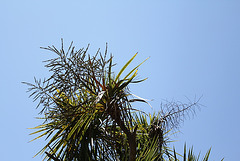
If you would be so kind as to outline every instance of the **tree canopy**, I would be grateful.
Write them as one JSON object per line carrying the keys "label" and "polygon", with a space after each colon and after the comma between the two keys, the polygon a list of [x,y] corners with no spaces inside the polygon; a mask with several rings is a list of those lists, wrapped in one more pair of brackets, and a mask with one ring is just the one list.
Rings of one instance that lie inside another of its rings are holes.
{"label": "tree canopy", "polygon": [[[199,107],[198,99],[190,103],[172,102],[168,102],[161,105],[161,110],[155,113],[147,113],[134,106],[133,102],[141,102],[149,106],[149,101],[131,93],[129,85],[133,84],[137,84],[147,79],[137,79],[138,69],[147,59],[132,69],[128,69],[129,65],[138,54],[134,54],[132,58],[122,67],[118,73],[112,72],[115,65],[113,61],[113,56],[108,54],[107,45],[104,53],[100,53],[100,48],[93,57],[88,52],[89,46],[80,50],[76,50],[72,42],[67,50],[64,49],[63,40],[60,51],[54,46],[49,46],[45,49],[55,54],[55,57],[45,61],[45,67],[49,69],[51,76],[42,80],[35,79],[34,83],[23,82],[29,86],[30,96],[34,101],[38,101],[37,107],[41,109],[39,113],[42,117],[38,118],[43,120],[42,124],[31,129],[36,129],[30,135],[37,134],[39,135],[33,140],[43,137],[49,142],[36,154],[43,154],[47,160],[65,161],[110,160],[122,161],[127,160],[131,161],[154,160],[177,160],[177,154],[174,149],[169,147],[169,135],[173,130],[178,128],[180,123],[184,120],[186,115],[194,115],[195,109]],[[189,150],[188,155],[196,160],[200,159]],[[210,153],[210,149],[205,156],[206,161]],[[186,158],[186,148],[183,156]]]}

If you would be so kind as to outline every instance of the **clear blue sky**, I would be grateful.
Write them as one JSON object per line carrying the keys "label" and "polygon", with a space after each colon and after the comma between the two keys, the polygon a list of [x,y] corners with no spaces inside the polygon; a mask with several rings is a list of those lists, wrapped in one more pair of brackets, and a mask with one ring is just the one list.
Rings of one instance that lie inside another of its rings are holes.
{"label": "clear blue sky", "polygon": [[[48,75],[48,71],[44,68],[42,61],[52,56],[38,47],[52,45],[60,47],[60,39],[64,38],[66,48],[72,40],[77,48],[86,47],[89,42],[92,55],[99,48],[104,49],[107,41],[109,45],[109,52],[113,54],[119,66],[123,65],[134,53],[139,52],[134,65],[148,57],[152,57],[139,69],[139,77],[148,77],[149,79],[140,85],[131,87],[135,94],[148,99],[155,99],[151,103],[154,109],[159,110],[161,101],[174,99],[184,102],[188,101],[186,97],[193,99],[202,95],[201,103],[206,106],[197,111],[195,118],[187,119],[182,126],[181,131],[174,139],[181,140],[175,144],[177,150],[181,152],[184,142],[194,146],[196,152],[206,152],[208,148],[212,147],[211,160],[219,161],[224,156],[226,161],[234,161],[239,160],[240,131],[239,127],[240,119],[240,34],[240,1],[234,0],[189,0],[179,1],[175,0],[169,1],[158,0],[146,1],[141,0],[135,1],[115,1],[105,0],[99,1],[95,0],[91,1],[58,1],[54,0],[50,1],[44,0],[40,1],[26,0],[20,1],[0,0],[0,36],[0,57],[1,61],[0,66],[1,79],[0,80],[1,120],[0,147],[1,161],[41,161],[41,157],[32,158],[44,144],[44,140],[28,143],[33,137],[28,135],[32,131],[27,128],[36,126],[42,122],[35,119],[39,110],[35,110],[36,103],[28,98],[27,87],[20,83],[24,81],[33,82],[33,77],[42,78]],[[150,108],[146,106],[146,110],[150,112]]]}

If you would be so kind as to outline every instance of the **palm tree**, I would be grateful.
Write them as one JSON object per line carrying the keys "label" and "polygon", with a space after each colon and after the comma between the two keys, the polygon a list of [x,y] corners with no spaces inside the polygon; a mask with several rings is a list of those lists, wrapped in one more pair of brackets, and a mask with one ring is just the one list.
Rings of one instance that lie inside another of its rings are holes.
{"label": "palm tree", "polygon": [[37,107],[41,106],[42,108],[39,114],[42,115],[43,123],[34,128],[36,131],[30,134],[40,134],[34,140],[45,136],[48,142],[37,154],[46,154],[44,159],[51,160],[72,160],[76,161],[97,160],[127,160],[131,161],[140,160],[155,160],[174,159],[175,153],[168,146],[168,138],[166,134],[179,127],[179,123],[184,119],[186,113],[190,113],[194,114],[195,107],[198,107],[198,101],[187,104],[172,102],[162,105],[162,110],[157,114],[151,115],[133,108],[133,102],[143,102],[149,104],[146,100],[132,94],[128,86],[133,83],[140,83],[146,79],[138,80],[136,78],[139,66],[147,60],[144,61],[123,76],[123,73],[137,55],[137,53],[127,62],[117,74],[112,72],[113,65],[113,56],[107,57],[107,45],[104,55],[98,50],[94,57],[87,54],[89,46],[85,49],[75,50],[75,47],[71,44],[66,52],[64,49],[62,40],[62,46],[60,50],[53,46],[44,48],[56,54],[57,57],[45,61],[47,67],[52,74],[49,78],[42,81],[35,79],[35,84],[23,82],[29,86],[30,95],[35,101],[39,101]]}

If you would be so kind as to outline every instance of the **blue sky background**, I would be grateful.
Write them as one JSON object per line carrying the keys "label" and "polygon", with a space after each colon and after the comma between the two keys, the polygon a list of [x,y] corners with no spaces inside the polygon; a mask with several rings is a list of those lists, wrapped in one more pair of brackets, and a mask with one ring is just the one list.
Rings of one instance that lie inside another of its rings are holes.
{"label": "blue sky background", "polygon": [[[89,52],[93,54],[100,48],[104,50],[106,41],[108,42],[109,50],[114,56],[114,60],[121,66],[137,52],[140,52],[133,64],[135,65],[150,56],[150,59],[139,69],[139,77],[143,78],[148,77],[147,81],[137,86],[132,86],[133,93],[147,99],[155,99],[151,103],[155,111],[159,110],[160,104],[165,99],[169,100],[173,99],[188,103],[187,97],[192,100],[203,95],[200,103],[205,106],[196,111],[197,115],[193,118],[187,119],[182,125],[181,132],[174,139],[179,141],[175,145],[176,149],[181,152],[185,141],[189,146],[193,145],[196,152],[205,152],[212,146],[211,160],[217,161],[224,157],[226,161],[234,161],[239,159],[239,150],[240,139],[239,135],[240,109],[240,1],[234,0],[187,0],[179,1],[175,0],[169,1],[157,0],[145,1],[141,0],[135,1],[112,1],[108,0],[96,1],[58,1],[54,0],[50,1],[43,0],[39,1],[22,1],[0,0],[0,33],[1,37],[0,42],[0,71],[1,75],[0,84],[1,115],[0,152],[2,161],[41,161],[41,156],[33,157],[45,143],[43,139],[34,142],[28,143],[33,137],[28,135],[32,131],[27,128],[36,126],[42,122],[35,119],[39,110],[35,110],[36,103],[28,98],[27,87],[21,83],[22,81],[33,82],[33,77],[42,78],[49,75],[48,71],[44,68],[42,61],[51,58],[51,54],[38,47],[43,46],[53,45],[60,47],[61,38],[64,38],[66,49],[72,40],[77,48],[86,47],[89,42],[91,44]],[[153,111],[147,106],[140,108],[149,112]]]}

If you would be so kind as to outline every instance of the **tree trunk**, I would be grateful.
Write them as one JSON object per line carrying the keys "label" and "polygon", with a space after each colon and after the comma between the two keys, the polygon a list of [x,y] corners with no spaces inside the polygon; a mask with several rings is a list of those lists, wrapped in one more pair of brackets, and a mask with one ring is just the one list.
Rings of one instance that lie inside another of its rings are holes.
{"label": "tree trunk", "polygon": [[131,132],[129,136],[128,137],[128,141],[130,150],[129,155],[129,161],[135,161],[136,159],[136,145],[137,147],[136,142],[136,134],[134,131],[132,134]]}
{"label": "tree trunk", "polygon": [[136,133],[138,126],[135,127],[132,133],[125,125],[123,120],[121,120],[120,115],[118,113],[112,112],[110,111],[109,113],[113,120],[115,120],[118,125],[119,125],[121,129],[127,136],[128,141],[129,145],[129,161],[135,161],[136,159],[136,146],[137,148],[136,141]]}

